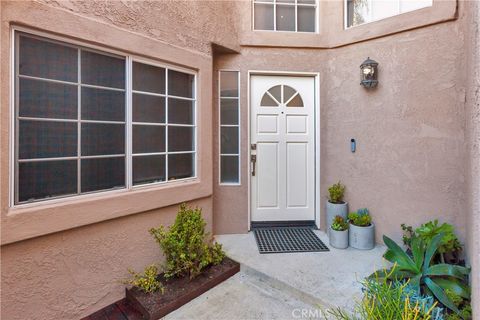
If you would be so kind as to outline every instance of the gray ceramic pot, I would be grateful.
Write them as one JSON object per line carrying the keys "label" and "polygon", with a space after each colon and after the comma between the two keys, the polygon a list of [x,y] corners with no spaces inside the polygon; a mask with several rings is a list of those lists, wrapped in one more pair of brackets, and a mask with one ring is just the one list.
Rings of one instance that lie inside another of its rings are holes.
{"label": "gray ceramic pot", "polygon": [[340,231],[334,230],[330,227],[329,241],[330,245],[335,248],[340,249],[344,249],[348,247],[349,243],[349,230]]}
{"label": "gray ceramic pot", "polygon": [[343,217],[346,221],[348,213],[348,203],[346,202],[339,204],[329,203],[331,202],[327,201],[326,206],[326,222],[327,220],[326,229],[328,234],[330,234],[331,225],[334,218],[334,217],[338,215]]}
{"label": "gray ceramic pot", "polygon": [[375,227],[373,223],[369,226],[365,227],[356,226],[350,223],[349,230],[349,243],[351,247],[358,249],[365,250],[369,250],[375,248]]}

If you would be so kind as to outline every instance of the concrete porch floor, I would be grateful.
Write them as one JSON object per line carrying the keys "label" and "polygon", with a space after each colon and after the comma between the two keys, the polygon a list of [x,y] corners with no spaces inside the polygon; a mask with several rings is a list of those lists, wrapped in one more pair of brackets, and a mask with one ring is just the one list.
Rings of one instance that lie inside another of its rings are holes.
{"label": "concrete porch floor", "polygon": [[[378,245],[373,250],[363,251],[350,248],[343,250],[334,249],[329,246],[326,234],[320,231],[315,231],[323,242],[330,247],[330,252],[274,254],[259,254],[253,233],[233,235],[221,235],[214,238],[223,245],[228,256],[241,263],[241,271],[233,277],[168,315],[165,319],[285,319],[300,318],[302,310],[318,310],[322,308],[340,307],[351,309],[355,300],[361,298],[361,288],[359,281],[387,263],[381,258],[386,248],[382,245]],[[320,318],[314,314],[310,314],[310,318]]]}

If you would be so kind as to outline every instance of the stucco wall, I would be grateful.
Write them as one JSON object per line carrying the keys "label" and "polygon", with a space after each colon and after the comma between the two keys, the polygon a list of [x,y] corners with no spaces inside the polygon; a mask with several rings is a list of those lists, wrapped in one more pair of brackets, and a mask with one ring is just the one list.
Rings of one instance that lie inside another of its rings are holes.
{"label": "stucco wall", "polygon": [[[381,241],[381,234],[387,234],[397,239],[401,236],[400,223],[416,225],[434,218],[455,224],[459,235],[465,236],[466,189],[465,184],[465,116],[464,103],[465,99],[463,5],[459,5],[460,19],[329,50],[297,48],[293,49],[243,46],[240,55],[226,55],[214,61],[214,69],[237,69],[241,71],[242,101],[242,187],[214,186],[214,228],[217,233],[245,232],[247,228],[248,194],[248,159],[247,70],[297,71],[320,72],[321,158],[321,197],[325,201],[328,186],[340,179],[347,187],[346,198],[352,210],[368,206],[377,226],[377,240]],[[368,91],[359,85],[359,64],[369,56],[380,63],[380,84],[376,90]],[[349,144],[351,138],[357,139],[357,151],[352,155]],[[320,205],[322,221],[324,226],[324,202]],[[214,139],[214,154],[218,149],[218,139]]]}

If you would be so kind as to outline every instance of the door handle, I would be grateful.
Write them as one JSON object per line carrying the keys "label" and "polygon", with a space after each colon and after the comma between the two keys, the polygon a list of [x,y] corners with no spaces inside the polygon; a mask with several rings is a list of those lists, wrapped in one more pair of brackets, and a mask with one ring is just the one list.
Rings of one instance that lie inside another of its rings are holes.
{"label": "door handle", "polygon": [[251,171],[252,176],[255,176],[256,170],[256,155],[251,155],[252,169],[252,173]]}

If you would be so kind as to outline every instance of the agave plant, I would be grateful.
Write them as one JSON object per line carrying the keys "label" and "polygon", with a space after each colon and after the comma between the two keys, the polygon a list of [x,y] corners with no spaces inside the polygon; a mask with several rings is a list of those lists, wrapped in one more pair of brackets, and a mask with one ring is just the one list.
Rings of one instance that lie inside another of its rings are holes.
{"label": "agave plant", "polygon": [[465,267],[443,263],[439,264],[432,264],[432,259],[441,243],[444,234],[440,233],[434,237],[428,245],[425,245],[422,239],[418,238],[413,238],[411,247],[412,251],[412,256],[408,255],[402,248],[391,239],[386,236],[382,236],[388,249],[383,257],[394,264],[394,268],[390,270],[378,271],[376,275],[381,274],[386,277],[396,280],[409,280],[409,284],[419,293],[431,295],[433,296],[446,307],[458,314],[459,310],[449,297],[444,293],[447,289],[466,299],[470,299],[470,290],[465,280],[471,270]]}

